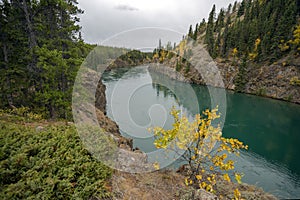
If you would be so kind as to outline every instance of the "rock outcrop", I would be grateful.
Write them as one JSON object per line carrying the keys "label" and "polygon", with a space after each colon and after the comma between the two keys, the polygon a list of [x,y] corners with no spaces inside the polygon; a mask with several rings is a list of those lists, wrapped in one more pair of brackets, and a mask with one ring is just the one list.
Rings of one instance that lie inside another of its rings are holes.
{"label": "rock outcrop", "polygon": [[[175,57],[165,60],[163,64],[159,64],[157,63],[150,65],[149,69],[166,75],[173,79],[184,82],[202,85],[207,85],[224,88],[236,91],[237,89],[241,92],[278,99],[300,104],[300,85],[291,84],[291,80],[295,78],[300,81],[300,68],[296,62],[286,66],[284,61],[269,65],[263,65],[257,66],[253,63],[248,62],[245,73],[242,78],[245,83],[242,89],[237,87],[238,80],[240,71],[239,64],[237,63],[233,65],[231,61],[219,60],[213,61],[203,46],[199,45],[193,46],[189,45],[194,55],[189,60],[189,70],[185,70],[188,62],[183,63],[181,67],[176,72],[176,64],[179,57]],[[178,75],[179,72],[182,75]]]}
{"label": "rock outcrop", "polygon": [[[141,151],[133,151],[132,147],[133,147],[132,139],[123,137],[120,133],[118,125],[115,122],[105,115],[106,111],[106,107],[105,86],[99,78],[99,76],[96,71],[87,68],[81,71],[80,76],[80,84],[75,87],[73,98],[73,116],[75,116],[75,122],[80,131],[80,135],[87,147],[96,157],[102,161],[104,159],[109,161],[109,165],[114,168],[122,171],[135,173],[138,172],[153,171],[153,165],[148,162],[146,154]],[[99,132],[99,125],[101,130]]]}

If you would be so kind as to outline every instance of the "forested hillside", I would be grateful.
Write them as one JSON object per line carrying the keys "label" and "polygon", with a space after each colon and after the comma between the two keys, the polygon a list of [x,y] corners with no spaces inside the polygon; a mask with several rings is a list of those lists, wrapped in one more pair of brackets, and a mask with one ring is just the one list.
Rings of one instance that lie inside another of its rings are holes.
{"label": "forested hillside", "polygon": [[241,0],[229,5],[218,12],[215,4],[210,12],[207,21],[205,18],[194,26],[190,25],[189,31],[183,38],[177,46],[170,50],[166,47],[162,47],[154,50],[154,62],[158,62],[166,64],[177,71],[183,74],[190,82],[198,84],[207,84],[196,69],[195,63],[203,58],[204,54],[200,46],[204,46],[217,65],[222,77],[225,88],[236,91],[264,96],[300,103],[300,94],[299,90],[300,82],[300,1],[288,0]]}
{"label": "forested hillside", "polygon": [[258,62],[267,61],[273,62],[289,54],[293,54],[299,57],[300,47],[300,26],[299,15],[300,5],[299,1],[291,0],[245,0],[229,5],[227,9],[221,8],[217,15],[215,4],[209,15],[207,23],[204,19],[200,25],[196,25],[195,30],[190,29],[189,36],[195,39],[199,37],[207,44],[207,49],[213,58],[219,57],[226,58],[235,56],[240,57],[244,57],[247,59]]}

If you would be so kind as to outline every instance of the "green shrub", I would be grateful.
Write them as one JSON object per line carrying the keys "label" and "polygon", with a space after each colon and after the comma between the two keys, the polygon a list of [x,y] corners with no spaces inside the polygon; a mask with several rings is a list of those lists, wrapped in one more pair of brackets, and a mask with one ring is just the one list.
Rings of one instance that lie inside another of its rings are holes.
{"label": "green shrub", "polygon": [[88,151],[84,149],[80,139],[76,132],[75,127],[63,125],[49,126],[38,132],[32,127],[0,121],[0,199],[88,199],[93,196],[101,198],[111,196],[106,187],[107,182],[111,176],[112,170],[93,158]]}

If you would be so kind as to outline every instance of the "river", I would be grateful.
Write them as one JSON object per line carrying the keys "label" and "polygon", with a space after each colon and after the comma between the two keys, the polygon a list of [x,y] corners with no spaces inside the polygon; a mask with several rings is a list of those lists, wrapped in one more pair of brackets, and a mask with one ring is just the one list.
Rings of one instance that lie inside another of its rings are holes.
{"label": "river", "polygon": [[[300,198],[300,109],[299,105],[272,99],[226,91],[226,102],[219,102],[219,104],[226,104],[226,112],[223,130],[223,136],[237,138],[249,146],[249,151],[241,151],[241,156],[236,159],[236,170],[240,172],[244,173],[243,182],[261,187],[267,192],[271,193],[280,198]],[[134,146],[146,152],[150,152],[155,150],[153,143],[154,139],[147,129],[153,126],[162,126],[170,129],[173,121],[169,113],[172,106],[185,112],[190,118],[201,110],[211,107],[211,101],[208,87],[188,84],[172,80],[162,74],[149,73],[146,65],[132,68],[121,68],[106,72],[102,76],[103,83],[106,85],[107,111],[108,116],[117,122],[123,135],[134,139]],[[186,91],[192,88],[196,95],[196,99]],[[156,84],[157,80],[163,80],[164,84]],[[166,85],[175,86],[172,88],[165,87]]]}

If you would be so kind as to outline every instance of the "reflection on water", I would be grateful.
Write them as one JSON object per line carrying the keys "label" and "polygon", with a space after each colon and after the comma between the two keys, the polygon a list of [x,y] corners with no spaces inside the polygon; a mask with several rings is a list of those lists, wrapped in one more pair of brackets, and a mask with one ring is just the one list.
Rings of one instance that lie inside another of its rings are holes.
{"label": "reflection on water", "polygon": [[[237,170],[245,174],[243,181],[251,184],[255,184],[267,191],[281,198],[300,198],[300,162],[298,158],[300,154],[300,142],[299,137],[300,131],[300,106],[280,101],[243,94],[237,94],[229,91],[227,94],[227,106],[226,119],[223,130],[223,136],[228,137],[235,137],[248,144],[250,149],[247,153],[243,151],[240,158],[235,158],[237,161]],[[210,96],[209,91],[207,87],[187,84],[171,80],[167,77],[160,74],[153,73],[149,73],[146,67],[139,67],[129,70],[127,69],[120,69],[107,72],[103,75],[103,80],[107,87],[107,95],[108,103],[107,107],[108,115],[116,120],[121,129],[123,135],[134,138],[134,145],[147,152],[154,151],[153,139],[146,129],[150,126],[162,126],[165,128],[170,128],[172,124],[172,118],[169,113],[169,111],[173,105],[177,108],[185,112],[191,117],[203,109],[211,107]],[[128,113],[124,109],[125,106],[129,107],[130,115],[131,120],[128,120]],[[116,110],[113,114],[112,104]],[[192,87],[193,92],[189,91]],[[134,87],[139,84],[138,88]]]}

